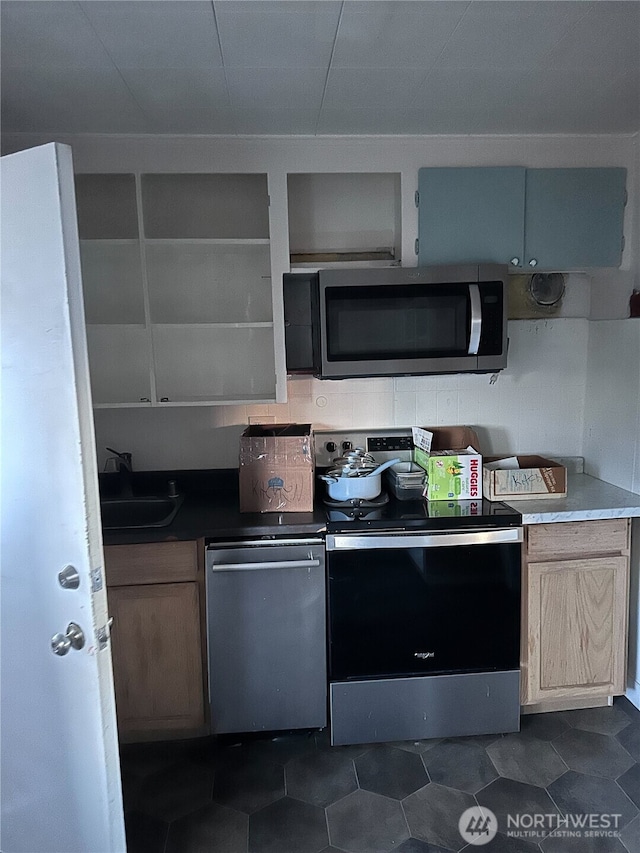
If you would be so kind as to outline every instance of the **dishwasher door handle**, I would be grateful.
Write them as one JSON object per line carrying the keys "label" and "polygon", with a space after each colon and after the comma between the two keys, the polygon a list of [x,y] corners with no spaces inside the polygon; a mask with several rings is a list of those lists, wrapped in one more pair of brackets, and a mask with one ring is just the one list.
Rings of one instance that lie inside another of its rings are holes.
{"label": "dishwasher door handle", "polygon": [[212,571],[242,571],[259,570],[282,569],[314,568],[320,566],[321,562],[319,559],[307,559],[305,560],[295,560],[275,561],[255,562],[224,564],[211,564]]}

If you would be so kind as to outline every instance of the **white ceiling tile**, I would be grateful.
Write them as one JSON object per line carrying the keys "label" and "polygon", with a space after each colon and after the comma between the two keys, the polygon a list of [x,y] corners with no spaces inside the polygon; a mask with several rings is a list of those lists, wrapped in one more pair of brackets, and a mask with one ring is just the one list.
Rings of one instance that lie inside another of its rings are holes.
{"label": "white ceiling tile", "polygon": [[297,68],[229,68],[227,74],[231,102],[234,108],[245,109],[264,109],[267,104],[277,110],[298,109],[320,109],[326,74],[325,69]]}
{"label": "white ceiling tile", "polygon": [[301,108],[297,109],[263,108],[235,110],[235,125],[239,134],[273,134],[277,135],[292,134],[315,134],[318,111]]}
{"label": "white ceiling tile", "polygon": [[1,55],[3,68],[22,68],[45,67],[57,68],[114,67],[111,59],[92,29],[80,7],[75,2],[39,2],[0,2],[1,34]]}
{"label": "white ceiling tile", "polygon": [[573,26],[554,46],[544,58],[545,64],[551,67],[571,70],[596,68],[618,75],[622,72],[635,72],[640,75],[640,3],[636,2],[605,2],[597,4],[590,3],[591,11]]}
{"label": "white ceiling tile", "polygon": [[328,109],[350,109],[377,108],[381,107],[399,109],[411,107],[416,89],[424,79],[426,73],[422,70],[403,68],[382,68],[370,67],[354,69],[331,69],[328,79],[324,103]]}
{"label": "white ceiling tile", "polygon": [[121,68],[120,71],[129,89],[156,132],[190,132],[235,133],[235,127],[227,91],[224,68],[167,68],[159,69]]}
{"label": "white ceiling tile", "polygon": [[470,6],[440,57],[438,65],[444,68],[520,68],[538,65],[543,54],[551,48],[584,13],[581,2],[530,0],[526,2],[505,2],[490,0],[483,0]]}
{"label": "white ceiling tile", "polygon": [[159,67],[206,67],[222,65],[212,5],[204,0],[126,0],[122,2],[91,0],[81,4],[92,25],[116,64],[128,67],[150,68]]}
{"label": "white ceiling tile", "polygon": [[[80,75],[75,69],[47,69],[34,68],[8,70],[3,75],[3,99],[7,118],[3,130],[8,131],[13,123],[13,129],[77,133],[84,132],[107,132],[120,133],[145,131],[149,129],[146,119],[131,96],[117,71],[113,69],[85,68]],[[14,125],[19,121],[25,126],[19,128]]]}
{"label": "white ceiling tile", "polygon": [[332,64],[336,68],[379,65],[385,67],[429,67],[438,57],[451,34],[463,16],[469,4],[465,2],[433,2],[429,3],[409,2],[390,2],[350,2],[345,4],[339,27]]}
{"label": "white ceiling tile", "polygon": [[327,67],[331,54],[339,16],[340,4],[332,2],[322,3],[290,3],[278,4],[283,10],[269,10],[271,3],[218,3],[215,7],[224,63],[228,67]]}

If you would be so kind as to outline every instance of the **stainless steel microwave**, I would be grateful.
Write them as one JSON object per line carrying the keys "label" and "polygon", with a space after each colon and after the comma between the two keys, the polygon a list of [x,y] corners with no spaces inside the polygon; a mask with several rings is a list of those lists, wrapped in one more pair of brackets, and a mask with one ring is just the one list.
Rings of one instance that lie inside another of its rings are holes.
{"label": "stainless steel microwave", "polygon": [[285,329],[289,373],[309,373],[325,379],[474,372],[479,373],[496,372],[507,366],[507,266],[483,264],[413,268],[335,269],[284,277]]}

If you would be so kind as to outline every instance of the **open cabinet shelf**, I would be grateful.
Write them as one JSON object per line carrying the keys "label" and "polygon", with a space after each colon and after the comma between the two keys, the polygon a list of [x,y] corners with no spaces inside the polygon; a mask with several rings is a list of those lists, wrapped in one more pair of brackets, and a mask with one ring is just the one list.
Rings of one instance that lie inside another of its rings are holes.
{"label": "open cabinet shelf", "polygon": [[273,301],[266,174],[134,174],[77,175],[76,186],[88,341],[94,403],[95,407],[213,404],[276,400]]}

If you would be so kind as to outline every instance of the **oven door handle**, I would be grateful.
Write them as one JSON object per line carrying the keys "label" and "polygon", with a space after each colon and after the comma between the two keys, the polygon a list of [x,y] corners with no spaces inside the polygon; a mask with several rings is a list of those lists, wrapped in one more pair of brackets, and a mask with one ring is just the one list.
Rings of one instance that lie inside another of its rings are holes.
{"label": "oven door handle", "polygon": [[345,550],[362,550],[385,549],[451,547],[473,545],[504,544],[522,543],[523,539],[522,527],[509,529],[466,532],[445,532],[433,534],[405,534],[396,535],[392,534],[374,535],[369,534],[327,535],[326,546],[328,551]]}

